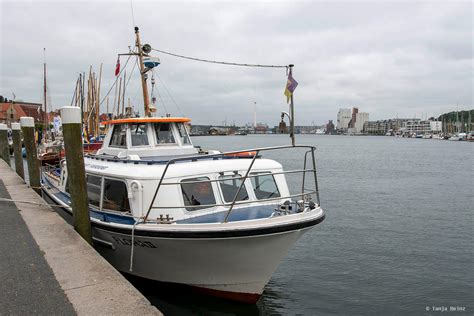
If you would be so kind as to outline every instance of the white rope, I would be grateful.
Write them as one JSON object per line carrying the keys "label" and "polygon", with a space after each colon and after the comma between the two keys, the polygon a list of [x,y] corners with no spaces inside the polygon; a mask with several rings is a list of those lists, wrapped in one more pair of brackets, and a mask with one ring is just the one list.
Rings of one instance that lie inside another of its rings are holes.
{"label": "white rope", "polygon": [[[129,271],[131,272],[133,271],[133,267],[134,251],[134,236],[136,224],[137,225],[141,223],[140,221],[136,221],[133,226],[132,229],[132,236],[131,247],[130,260],[130,264]],[[139,219],[141,219],[140,217]]]}

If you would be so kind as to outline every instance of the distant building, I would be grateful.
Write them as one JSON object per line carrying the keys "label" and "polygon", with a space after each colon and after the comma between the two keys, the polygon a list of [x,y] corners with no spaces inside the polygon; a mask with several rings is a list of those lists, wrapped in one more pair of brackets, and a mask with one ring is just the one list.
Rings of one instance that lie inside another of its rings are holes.
{"label": "distant building", "polygon": [[268,129],[268,125],[264,123],[257,123],[254,130],[255,134],[266,134]]}
{"label": "distant building", "polygon": [[391,134],[389,135],[397,134],[401,132],[405,129],[406,122],[419,122],[421,119],[404,119],[397,118],[393,119],[383,120],[371,121],[367,121],[364,125],[363,131],[368,134],[375,135],[384,135]]}
{"label": "distant building", "polygon": [[354,128],[356,134],[362,133],[364,128],[364,124],[368,121],[369,121],[369,113],[359,112],[361,113],[356,112],[355,116],[355,120],[353,128]]}
{"label": "distant building", "polygon": [[355,124],[357,119],[358,108],[354,107],[353,106],[351,117],[351,119],[349,123],[348,128],[354,129],[355,128]]}
{"label": "distant building", "polygon": [[336,129],[342,131],[346,132],[348,127],[351,119],[351,110],[347,108],[340,108],[337,115],[337,124]]}
{"label": "distant building", "polygon": [[430,128],[432,132],[440,133],[443,129],[442,122],[440,121],[430,121]]}
{"label": "distant building", "polygon": [[335,134],[335,127],[332,120],[329,120],[328,124],[326,126],[326,130],[325,134]]}
{"label": "distant building", "polygon": [[317,126],[311,125],[309,126],[295,126],[295,133],[298,134],[313,134],[316,132],[317,128]]}
{"label": "distant building", "polygon": [[288,129],[286,124],[283,119],[282,119],[277,129],[277,133],[280,134],[284,134],[288,133]]}
{"label": "distant building", "polygon": [[418,119],[415,119],[411,120],[405,121],[401,129],[402,132],[410,134],[418,134],[433,133],[438,133],[442,131],[442,122],[436,121],[422,121]]}
{"label": "distant building", "polygon": [[45,117],[43,112],[41,108],[43,106],[37,103],[17,102],[0,103],[0,122],[5,123],[9,125],[13,122],[19,122],[21,116],[26,116],[33,117],[35,122],[43,122]]}

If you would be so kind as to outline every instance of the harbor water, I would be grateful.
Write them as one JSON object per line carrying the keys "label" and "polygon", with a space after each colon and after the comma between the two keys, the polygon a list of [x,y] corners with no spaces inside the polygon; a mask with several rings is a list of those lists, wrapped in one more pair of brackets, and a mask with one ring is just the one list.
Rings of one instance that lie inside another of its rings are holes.
{"label": "harbor water", "polygon": [[[457,308],[456,314],[472,315],[474,311],[474,275],[473,236],[474,174],[473,165],[474,143],[388,137],[368,137],[297,135],[297,144],[313,145],[317,147],[316,154],[321,205],[327,213],[325,221],[313,228],[299,240],[276,270],[257,305],[240,304],[200,295],[182,288],[129,279],[162,313],[170,315],[421,315],[438,314],[444,309]],[[193,143],[205,149],[238,150],[249,148],[290,145],[289,135],[249,135],[245,136],[213,136],[193,137]],[[296,160],[293,151],[282,151],[269,158],[276,158],[287,170],[301,168],[301,159]]]}
{"label": "harbor water", "polygon": [[[179,288],[175,289],[138,282],[133,282],[163,313],[171,315],[396,315],[439,314],[443,308],[456,308],[456,314],[472,315],[474,311],[473,204],[473,165],[474,143],[388,137],[368,137],[297,135],[297,143],[317,146],[317,164],[321,204],[327,213],[326,220],[303,236],[281,263],[268,284],[262,297],[255,307],[206,297]],[[194,144],[207,149],[234,150],[291,144],[288,135],[249,135],[237,136],[194,137]],[[280,152],[277,158],[286,168],[299,166],[290,152]]]}

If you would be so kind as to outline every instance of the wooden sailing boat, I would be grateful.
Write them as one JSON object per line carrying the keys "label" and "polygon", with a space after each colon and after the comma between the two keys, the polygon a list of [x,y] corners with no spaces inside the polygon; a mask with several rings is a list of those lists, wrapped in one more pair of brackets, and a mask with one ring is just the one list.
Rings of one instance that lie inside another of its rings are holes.
{"label": "wooden sailing boat", "polygon": [[58,164],[61,158],[61,153],[63,146],[61,139],[55,140],[53,133],[50,128],[50,123],[48,110],[47,103],[47,70],[46,60],[44,60],[43,67],[43,97],[44,101],[43,122],[44,125],[40,147],[39,145],[38,150],[38,159],[41,165],[54,165]]}

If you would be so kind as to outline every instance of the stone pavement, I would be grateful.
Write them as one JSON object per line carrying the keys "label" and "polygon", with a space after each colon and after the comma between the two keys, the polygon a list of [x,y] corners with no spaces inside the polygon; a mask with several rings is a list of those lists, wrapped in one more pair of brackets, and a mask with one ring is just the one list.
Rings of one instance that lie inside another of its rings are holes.
{"label": "stone pavement", "polygon": [[[74,315],[162,315],[157,309],[115,269],[75,232],[51,207],[25,203],[0,201],[0,315],[49,314]],[[2,160],[0,164],[0,198],[12,198],[16,201],[28,201],[44,205],[44,200],[25,184],[23,180]]]}
{"label": "stone pavement", "polygon": [[[0,202],[0,254],[0,294],[0,314],[56,314],[71,315],[75,314],[74,308],[65,295],[44,257],[42,252],[31,235],[16,206],[13,202]],[[0,179],[0,198],[10,198],[8,191]]]}

